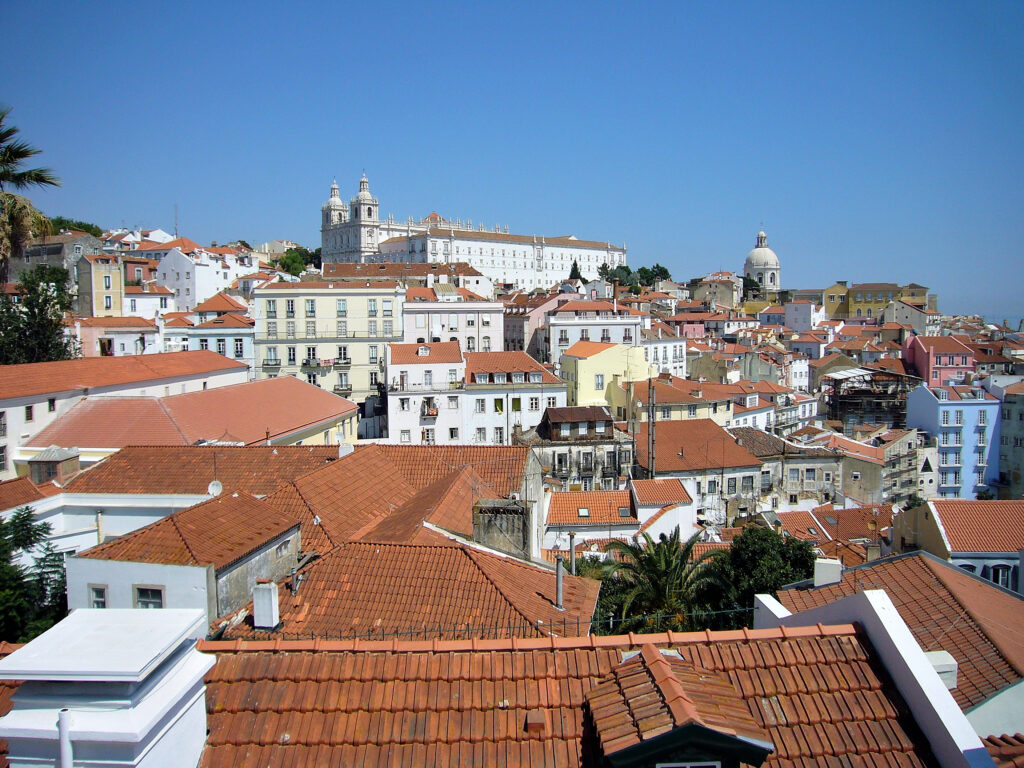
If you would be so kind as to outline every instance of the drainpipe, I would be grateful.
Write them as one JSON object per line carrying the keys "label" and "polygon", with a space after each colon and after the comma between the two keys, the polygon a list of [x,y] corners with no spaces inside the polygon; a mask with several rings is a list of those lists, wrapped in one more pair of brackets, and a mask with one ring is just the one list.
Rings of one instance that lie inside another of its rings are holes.
{"label": "drainpipe", "polygon": [[556,557],[556,603],[555,607],[559,610],[564,610],[563,601],[563,556],[559,553]]}
{"label": "drainpipe", "polygon": [[61,708],[58,713],[59,759],[59,764],[60,768],[73,768],[73,750],[70,733],[71,721],[71,711],[67,708]]}
{"label": "drainpipe", "polygon": [[571,575],[576,575],[576,563],[575,540],[575,532],[569,532],[570,550]]}

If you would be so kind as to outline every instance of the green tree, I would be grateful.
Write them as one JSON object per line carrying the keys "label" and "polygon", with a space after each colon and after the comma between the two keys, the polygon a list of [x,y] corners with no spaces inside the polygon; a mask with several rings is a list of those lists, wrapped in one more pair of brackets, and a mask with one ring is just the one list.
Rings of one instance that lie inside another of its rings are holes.
{"label": "green tree", "polygon": [[289,249],[282,255],[278,261],[278,268],[289,273],[294,276],[300,275],[306,266],[301,254],[298,253],[296,249]]}
{"label": "green tree", "polygon": [[761,286],[755,279],[744,276],[743,281],[742,298],[744,301],[758,298],[761,294]]}
{"label": "green tree", "polygon": [[[17,509],[6,521],[0,519],[0,640],[12,642],[26,642],[47,629],[66,615],[66,589],[62,556],[46,540],[51,531],[50,524],[36,522],[32,508],[25,506]],[[27,569],[19,563],[20,552],[31,552],[33,564]]]}
{"label": "green tree", "polygon": [[5,294],[0,301],[0,364],[18,364],[72,359],[78,356],[77,341],[65,335],[64,313],[71,309],[72,299],[67,287],[68,274],[65,268],[39,264],[22,275],[18,288],[18,304]]}
{"label": "green tree", "polygon": [[606,550],[620,558],[607,564],[601,592],[609,589],[604,609],[618,620],[614,627],[616,633],[632,631],[656,632],[669,630],[686,631],[705,628],[709,620],[708,611],[716,594],[722,590],[711,567],[714,554],[708,553],[696,559],[693,554],[699,533],[682,542],[678,528],[669,535],[661,534],[657,540],[643,532],[641,541],[611,541]]}
{"label": "green tree", "polygon": [[654,282],[662,280],[671,280],[671,274],[668,269],[659,263],[654,263],[656,264],[651,268],[654,275]]}
{"label": "green tree", "polygon": [[655,278],[654,272],[648,267],[644,266],[639,268],[636,273],[637,282],[643,286],[649,286],[653,285]]}
{"label": "green tree", "polygon": [[598,269],[598,277],[603,280],[611,280],[611,269],[607,263],[602,263]]}
{"label": "green tree", "polygon": [[29,239],[35,234],[47,232],[48,220],[38,212],[27,198],[14,193],[35,186],[56,186],[61,183],[50,168],[24,168],[25,162],[42,151],[18,138],[19,128],[8,124],[9,108],[0,108],[0,285],[6,284],[8,278],[10,258],[21,256]]}
{"label": "green tree", "polygon": [[569,277],[570,280],[575,279],[583,279],[577,260],[574,260],[571,269]]}
{"label": "green tree", "polygon": [[744,528],[728,549],[711,563],[716,582],[726,586],[715,607],[718,611],[739,610],[734,614],[723,614],[715,624],[719,626],[749,626],[752,619],[753,599],[756,594],[769,594],[776,596],[778,589],[785,585],[811,577],[814,570],[815,553],[810,543],[790,537],[783,537],[772,530],[752,525]]}
{"label": "green tree", "polygon": [[50,217],[50,223],[53,231],[70,230],[84,231],[96,237],[100,237],[104,231],[97,225],[84,221],[71,219],[62,216]]}

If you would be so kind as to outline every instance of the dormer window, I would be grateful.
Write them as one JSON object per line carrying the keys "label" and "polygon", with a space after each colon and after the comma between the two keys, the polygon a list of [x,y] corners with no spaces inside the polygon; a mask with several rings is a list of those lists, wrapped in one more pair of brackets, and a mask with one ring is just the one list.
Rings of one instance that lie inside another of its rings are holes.
{"label": "dormer window", "polygon": [[498,384],[502,384],[506,383],[506,374],[503,372],[497,372],[493,374],[494,379],[494,383]]}
{"label": "dormer window", "polygon": [[488,373],[474,373],[474,382],[478,384],[484,384],[488,383]]}
{"label": "dormer window", "polygon": [[578,510],[578,517],[582,518],[589,517],[590,515],[589,509],[585,507],[579,507]]}
{"label": "dormer window", "polygon": [[618,507],[619,518],[628,518],[631,516],[629,507]]}
{"label": "dormer window", "polygon": [[542,374],[539,372],[531,372],[529,375],[529,379],[530,383],[541,383],[542,378]]}
{"label": "dormer window", "polygon": [[425,344],[419,346],[417,352],[417,356],[429,356],[429,347]]}
{"label": "dormer window", "polygon": [[520,384],[524,383],[525,375],[521,372],[513,372],[512,375],[512,382]]}

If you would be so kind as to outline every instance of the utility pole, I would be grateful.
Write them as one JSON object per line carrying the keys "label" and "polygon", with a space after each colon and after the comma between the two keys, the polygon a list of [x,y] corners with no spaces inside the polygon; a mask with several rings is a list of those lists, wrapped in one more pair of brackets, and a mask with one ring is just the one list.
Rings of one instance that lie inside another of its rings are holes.
{"label": "utility pole", "polygon": [[649,474],[651,478],[656,478],[655,448],[656,444],[655,436],[656,430],[656,393],[652,378],[648,378],[648,445],[649,467]]}

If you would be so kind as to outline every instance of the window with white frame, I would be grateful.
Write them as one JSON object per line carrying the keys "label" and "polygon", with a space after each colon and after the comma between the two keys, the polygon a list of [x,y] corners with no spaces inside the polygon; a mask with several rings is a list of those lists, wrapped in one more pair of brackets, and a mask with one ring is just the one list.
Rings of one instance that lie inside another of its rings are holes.
{"label": "window with white frame", "polygon": [[162,609],[164,606],[164,587],[153,585],[133,585],[133,592],[134,596],[133,607],[139,609]]}

